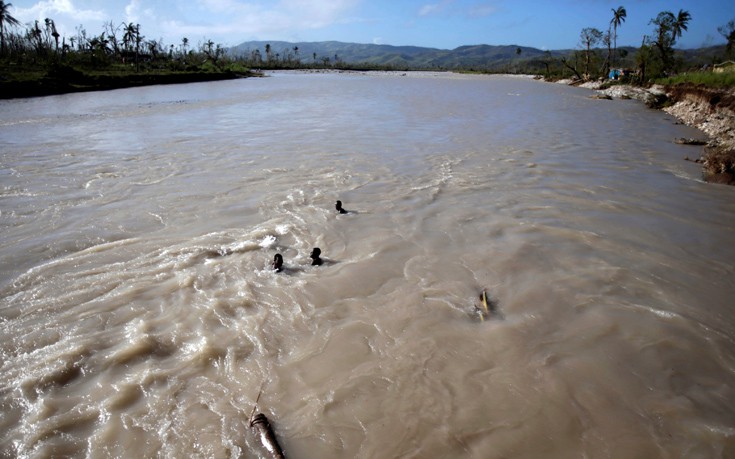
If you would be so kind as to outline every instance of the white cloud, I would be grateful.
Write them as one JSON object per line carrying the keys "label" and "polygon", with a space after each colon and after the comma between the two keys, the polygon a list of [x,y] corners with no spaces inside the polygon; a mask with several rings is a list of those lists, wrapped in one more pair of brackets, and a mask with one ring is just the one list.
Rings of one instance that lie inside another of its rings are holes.
{"label": "white cloud", "polygon": [[277,12],[277,15],[283,17],[285,22],[296,28],[322,28],[336,23],[340,23],[344,22],[343,17],[360,3],[358,0],[281,0],[273,6],[269,13],[273,13]]}
{"label": "white cloud", "polygon": [[150,8],[142,8],[141,0],[131,0],[129,4],[125,6],[126,23],[139,23],[145,21],[153,23],[157,20],[154,10]]}
{"label": "white cloud", "polygon": [[216,40],[227,37],[236,37],[238,43],[248,37],[263,39],[286,39],[295,35],[304,30],[324,28],[334,24],[358,22],[357,18],[349,18],[349,13],[363,0],[286,0],[274,1],[252,0],[247,1],[233,0],[200,0],[194,5],[201,14],[195,21],[181,19],[161,21],[160,25],[165,35],[174,37],[187,36],[202,36],[211,37]]}
{"label": "white cloud", "polygon": [[357,0],[281,0],[277,2],[226,0],[200,0],[201,7],[209,13],[222,16],[223,22],[232,24],[241,23],[255,25],[259,24],[263,28],[267,28],[271,24],[282,24],[306,28],[318,28],[340,22],[342,17],[361,2]]}
{"label": "white cloud", "polygon": [[481,5],[476,5],[470,8],[469,15],[471,17],[483,17],[488,16],[495,13],[498,10],[495,6],[487,4],[479,4]]}
{"label": "white cloud", "polygon": [[96,33],[96,27],[101,26],[104,21],[109,20],[108,16],[103,10],[82,9],[78,8],[71,0],[45,0],[36,3],[28,8],[16,8],[13,14],[22,24],[30,24],[36,21],[42,22],[47,18],[52,19],[59,33],[63,36],[71,36],[75,35],[75,28],[81,24],[85,26],[92,22],[95,27],[94,33]]}
{"label": "white cloud", "polygon": [[439,4],[426,4],[421,7],[418,12],[419,16],[425,16],[433,14],[439,12],[440,10],[441,5]]}
{"label": "white cloud", "polygon": [[100,10],[85,10],[76,8],[71,0],[48,0],[39,2],[28,8],[16,8],[15,17],[22,21],[30,22],[36,20],[42,20],[46,18],[50,18],[55,19],[56,16],[67,16],[78,21],[90,20],[99,21],[106,19],[106,14]]}
{"label": "white cloud", "polygon": [[443,0],[437,3],[424,4],[418,11],[418,16],[445,15],[452,15],[461,14],[470,18],[476,18],[488,16],[497,12],[497,8],[493,4],[483,3],[473,5],[466,9],[456,5],[454,0]]}
{"label": "white cloud", "polygon": [[[290,39],[308,30],[325,28],[335,24],[348,24],[360,22],[360,18],[353,17],[357,7],[366,0],[191,0],[187,2],[140,0],[41,0],[27,8],[15,8],[13,13],[23,24],[52,17],[62,35],[72,36],[76,27],[82,25],[91,34],[98,34],[107,21],[140,24],[142,32],[147,38],[156,39],[160,38],[169,43],[178,43],[185,35],[194,43],[200,40],[211,39],[227,46],[237,44],[248,39]],[[92,9],[83,9],[78,5],[84,5]]]}
{"label": "white cloud", "polygon": [[444,12],[453,2],[453,0],[443,0],[438,3],[428,4],[423,5],[419,10],[418,13],[419,16],[425,16],[438,14]]}

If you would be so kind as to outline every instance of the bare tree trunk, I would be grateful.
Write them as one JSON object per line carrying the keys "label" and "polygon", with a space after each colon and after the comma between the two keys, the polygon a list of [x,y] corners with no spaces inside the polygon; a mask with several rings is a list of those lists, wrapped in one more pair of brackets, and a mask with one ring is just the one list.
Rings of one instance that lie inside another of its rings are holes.
{"label": "bare tree trunk", "polygon": [[583,79],[582,77],[577,70],[576,67],[570,65],[565,58],[561,58],[561,60],[562,64],[574,72],[578,79]]}

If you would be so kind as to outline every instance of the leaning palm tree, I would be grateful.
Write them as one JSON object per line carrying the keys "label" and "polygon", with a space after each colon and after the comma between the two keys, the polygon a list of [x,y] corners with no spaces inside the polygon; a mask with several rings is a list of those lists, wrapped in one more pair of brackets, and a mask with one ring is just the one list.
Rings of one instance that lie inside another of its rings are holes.
{"label": "leaning palm tree", "polygon": [[614,59],[616,55],[616,47],[617,29],[625,20],[627,16],[627,12],[623,6],[620,6],[616,9],[612,9],[613,17],[610,23],[613,28],[613,44],[614,42],[613,50],[613,66],[614,64]]}
{"label": "leaning palm tree", "polygon": [[687,11],[680,9],[672,25],[672,38],[674,42],[682,36],[682,31],[688,31],[688,24],[691,19],[691,14]]}
{"label": "leaning palm tree", "polygon": [[5,26],[20,26],[20,21],[19,21],[11,15],[9,10],[12,5],[11,3],[7,3],[6,4],[4,0],[0,0],[0,50],[3,55],[5,54]]}

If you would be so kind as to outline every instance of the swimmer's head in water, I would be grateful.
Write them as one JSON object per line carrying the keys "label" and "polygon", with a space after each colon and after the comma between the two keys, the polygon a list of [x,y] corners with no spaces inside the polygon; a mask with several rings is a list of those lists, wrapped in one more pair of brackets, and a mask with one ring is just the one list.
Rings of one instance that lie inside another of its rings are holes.
{"label": "swimmer's head in water", "polygon": [[273,269],[277,272],[281,272],[283,269],[283,258],[281,254],[275,254],[273,264]]}
{"label": "swimmer's head in water", "polygon": [[346,210],[342,208],[342,204],[341,200],[337,200],[336,202],[336,206],[335,206],[337,211],[342,214],[347,213],[347,211]]}
{"label": "swimmer's head in water", "polygon": [[312,265],[321,265],[322,261],[320,257],[321,251],[318,247],[317,247],[312,250],[310,257],[312,260]]}

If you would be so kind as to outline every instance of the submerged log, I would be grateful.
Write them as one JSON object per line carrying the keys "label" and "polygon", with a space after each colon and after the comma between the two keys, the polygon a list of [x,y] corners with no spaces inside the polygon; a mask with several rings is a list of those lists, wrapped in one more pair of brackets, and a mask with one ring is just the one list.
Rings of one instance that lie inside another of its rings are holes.
{"label": "submerged log", "polygon": [[259,413],[254,416],[250,422],[250,426],[252,429],[257,430],[258,435],[263,446],[270,454],[273,459],[286,459],[276,439],[275,435],[267,418],[264,414]]}
{"label": "submerged log", "polygon": [[677,138],[673,141],[677,144],[688,145],[706,145],[708,141],[698,139],[690,138]]}

